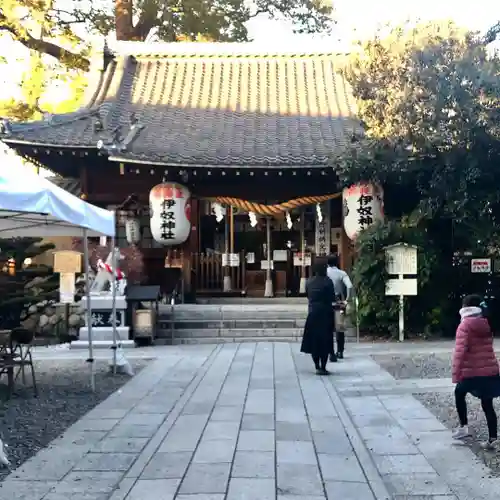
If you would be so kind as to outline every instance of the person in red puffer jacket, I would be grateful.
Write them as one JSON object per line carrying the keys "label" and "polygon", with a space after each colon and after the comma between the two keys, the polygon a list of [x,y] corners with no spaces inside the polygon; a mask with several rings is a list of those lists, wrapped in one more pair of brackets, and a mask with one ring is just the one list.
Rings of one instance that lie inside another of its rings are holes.
{"label": "person in red puffer jacket", "polygon": [[452,362],[452,381],[456,384],[455,391],[455,402],[460,425],[453,433],[453,438],[461,440],[471,436],[468,426],[466,397],[468,393],[480,399],[487,423],[489,435],[488,441],[482,445],[486,448],[492,448],[497,440],[497,417],[493,405],[493,399],[500,396],[500,385],[499,364],[494,351],[493,342],[493,335],[488,321],[484,316],[481,306],[482,300],[479,295],[468,295],[463,300],[463,306],[460,310],[461,321],[457,329],[455,345]]}

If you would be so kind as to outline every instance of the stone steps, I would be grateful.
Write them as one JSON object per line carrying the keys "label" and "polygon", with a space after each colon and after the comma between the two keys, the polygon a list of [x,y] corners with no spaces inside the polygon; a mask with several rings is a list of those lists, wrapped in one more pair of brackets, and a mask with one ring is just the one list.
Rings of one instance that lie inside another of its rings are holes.
{"label": "stone steps", "polygon": [[[157,343],[204,343],[274,341],[294,342],[301,339],[307,314],[307,303],[296,301],[292,303],[251,304],[179,304],[173,307],[169,306],[161,306],[160,311],[157,338]],[[355,337],[355,330],[346,331],[346,337]]]}

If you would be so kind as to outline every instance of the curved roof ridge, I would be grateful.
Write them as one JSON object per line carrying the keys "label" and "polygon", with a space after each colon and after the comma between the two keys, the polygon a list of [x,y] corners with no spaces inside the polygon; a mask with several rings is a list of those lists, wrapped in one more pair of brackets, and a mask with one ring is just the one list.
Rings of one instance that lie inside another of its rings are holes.
{"label": "curved roof ridge", "polygon": [[308,43],[277,43],[237,42],[153,42],[115,41],[108,44],[109,50],[118,55],[129,55],[138,57],[157,56],[201,56],[205,57],[216,56],[258,56],[262,57],[283,56],[326,56],[345,55],[350,52],[334,46],[325,47],[325,41],[320,41]]}

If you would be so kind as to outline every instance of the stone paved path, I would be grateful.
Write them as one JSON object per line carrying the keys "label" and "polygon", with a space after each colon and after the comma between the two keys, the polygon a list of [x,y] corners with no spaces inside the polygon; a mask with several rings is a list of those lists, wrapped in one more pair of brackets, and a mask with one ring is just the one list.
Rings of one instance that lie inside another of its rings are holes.
{"label": "stone paved path", "polygon": [[125,386],[88,414],[51,445],[10,475],[0,486],[0,498],[12,500],[370,500],[491,500],[498,498],[500,479],[492,479],[469,450],[452,444],[449,432],[410,393],[415,390],[450,389],[450,380],[430,381],[396,381],[369,357],[370,349],[349,346],[349,359],[330,367],[335,371],[331,377],[318,377],[312,372],[310,359],[298,353],[299,345],[282,343],[212,345],[160,349],[161,356]]}

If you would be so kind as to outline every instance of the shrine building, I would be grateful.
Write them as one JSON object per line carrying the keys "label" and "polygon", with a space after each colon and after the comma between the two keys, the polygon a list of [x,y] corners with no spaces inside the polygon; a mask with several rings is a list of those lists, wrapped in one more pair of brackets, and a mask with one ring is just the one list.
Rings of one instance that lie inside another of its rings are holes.
{"label": "shrine building", "polygon": [[[47,116],[43,121],[24,123],[0,121],[0,139],[24,157],[58,174],[56,183],[96,205],[117,210],[118,244],[122,249],[134,244],[142,252],[145,267],[141,282],[172,287],[169,269],[179,268],[184,292],[193,296],[227,294],[258,296],[299,295],[314,256],[339,253],[344,267],[350,267],[351,241],[344,230],[341,187],[336,176],[333,155],[350,144],[361,128],[355,116],[356,107],[348,85],[340,71],[345,55],[328,52],[264,51],[253,44],[194,43],[156,44],[119,42],[94,57],[84,107],[73,113]],[[364,209],[363,225],[371,223],[371,207]],[[183,217],[191,224],[180,229]]]}

